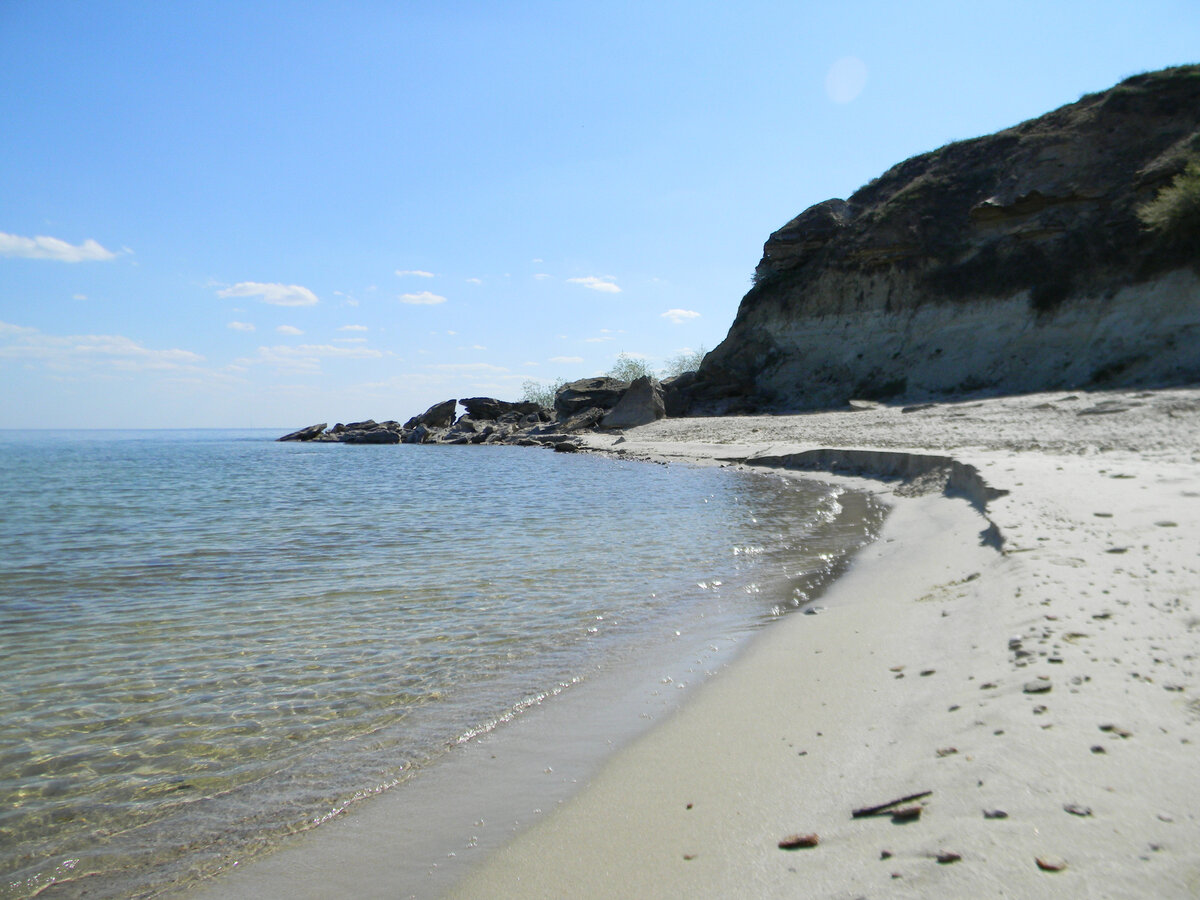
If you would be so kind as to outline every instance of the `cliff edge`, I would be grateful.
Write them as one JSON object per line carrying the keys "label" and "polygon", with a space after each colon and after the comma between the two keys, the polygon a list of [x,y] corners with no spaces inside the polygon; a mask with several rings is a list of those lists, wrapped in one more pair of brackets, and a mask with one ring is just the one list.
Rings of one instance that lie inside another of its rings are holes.
{"label": "cliff edge", "polygon": [[[829,200],[811,207],[771,235],[727,338],[706,357],[697,373],[672,387],[668,409],[695,414],[840,406],[849,399],[923,399],[948,395],[1182,383],[1200,378],[1200,66],[1186,66],[1135,76],[1112,88],[996,134],[947,145],[899,164],[846,199]],[[1147,211],[1169,201],[1193,205],[1179,214],[1152,216]]]}

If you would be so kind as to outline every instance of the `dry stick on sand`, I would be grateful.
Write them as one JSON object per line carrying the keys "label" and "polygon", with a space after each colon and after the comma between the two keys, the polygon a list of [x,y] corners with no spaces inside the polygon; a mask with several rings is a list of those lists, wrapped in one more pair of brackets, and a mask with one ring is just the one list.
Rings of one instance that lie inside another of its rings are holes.
{"label": "dry stick on sand", "polygon": [[898,798],[879,805],[852,810],[852,818],[858,818],[892,813],[892,808],[902,804],[922,799],[933,794],[932,789]]}

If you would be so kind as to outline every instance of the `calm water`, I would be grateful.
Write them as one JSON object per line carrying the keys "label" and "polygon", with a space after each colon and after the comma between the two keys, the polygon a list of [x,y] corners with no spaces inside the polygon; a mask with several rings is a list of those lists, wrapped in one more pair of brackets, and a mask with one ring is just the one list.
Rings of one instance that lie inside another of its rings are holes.
{"label": "calm water", "polygon": [[699,612],[714,629],[751,628],[795,605],[865,536],[864,503],[827,486],[710,469],[662,466],[517,448],[307,445],[274,443],[275,431],[0,433],[0,898],[153,896],[327,819],[356,798],[394,784],[456,742],[583,678],[599,677],[606,663]]}

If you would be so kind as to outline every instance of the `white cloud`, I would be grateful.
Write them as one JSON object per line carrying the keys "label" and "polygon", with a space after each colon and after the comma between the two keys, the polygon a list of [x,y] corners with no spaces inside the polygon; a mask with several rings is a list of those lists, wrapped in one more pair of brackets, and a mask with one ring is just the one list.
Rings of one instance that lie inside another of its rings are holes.
{"label": "white cloud", "polygon": [[329,345],[315,345],[308,344],[292,346],[280,345],[259,347],[257,356],[235,360],[235,365],[246,366],[257,364],[273,365],[283,370],[315,372],[319,371],[321,361],[325,359],[367,359],[378,358],[383,355],[380,351],[363,347],[344,347]]}
{"label": "white cloud", "polygon": [[698,318],[702,315],[695,311],[675,308],[677,309],[670,309],[660,315],[660,317],[665,318],[675,324],[681,324],[688,320]]}
{"label": "white cloud", "polygon": [[589,343],[598,343],[607,342],[615,339],[610,336],[604,336],[589,338],[585,339],[584,342]]}
{"label": "white cloud", "polygon": [[160,370],[197,371],[196,366],[204,360],[204,356],[182,349],[157,350],[145,347],[130,338],[118,335],[51,335],[42,333],[37,329],[0,322],[0,358],[42,362],[49,368],[60,371],[134,372]]}
{"label": "white cloud", "polygon": [[486,351],[488,347],[476,344],[471,347],[472,350],[481,351]]}
{"label": "white cloud", "polygon": [[73,299],[81,301],[85,301],[88,299],[87,295],[81,293],[73,294]]}
{"label": "white cloud", "polygon": [[434,370],[446,372],[457,372],[466,373],[470,372],[493,373],[506,373],[510,370],[506,368],[486,363],[464,363],[460,364],[438,364],[428,367]]}
{"label": "white cloud", "polygon": [[449,336],[457,336],[458,332],[454,330],[448,330],[444,333]]}
{"label": "white cloud", "polygon": [[607,293],[617,293],[621,292],[621,288],[615,283],[611,276],[606,276],[602,278],[593,276],[579,277],[566,279],[568,283],[579,284],[590,289]]}
{"label": "white cloud", "polygon": [[74,245],[57,238],[46,236],[26,237],[0,232],[0,256],[36,259],[45,259],[73,263],[87,261],[107,261],[116,258],[117,254],[108,250],[92,239],[88,239],[79,245]]}
{"label": "white cloud", "polygon": [[543,263],[545,259],[539,258],[534,258],[531,263],[538,264]]}
{"label": "white cloud", "polygon": [[521,364],[525,367],[538,367],[540,363],[528,361]]}
{"label": "white cloud", "polygon": [[301,335],[304,333],[301,329],[288,325],[277,326],[276,331],[281,334],[293,336]]}
{"label": "white cloud", "polygon": [[446,297],[428,291],[424,291],[419,293],[408,293],[401,295],[398,299],[403,303],[417,305],[436,305],[446,302]]}
{"label": "white cloud", "polygon": [[265,303],[282,306],[308,306],[317,304],[319,300],[312,291],[302,286],[275,283],[242,282],[218,291],[218,296],[223,298],[240,297],[258,297]]}
{"label": "white cloud", "polygon": [[400,277],[406,277],[410,276],[424,278],[431,278],[435,277],[434,273],[423,270],[396,270],[395,274]]}
{"label": "white cloud", "polygon": [[483,280],[476,277],[472,277],[465,279],[467,283],[478,285],[483,285]]}
{"label": "white cloud", "polygon": [[367,342],[367,338],[363,337],[357,337],[353,338],[334,338],[335,343],[363,343]]}
{"label": "white cloud", "polygon": [[252,323],[248,323],[239,321],[232,321],[228,323],[227,328],[238,331],[249,332],[255,331],[255,327]]}
{"label": "white cloud", "polygon": [[584,361],[582,357],[572,356],[557,356],[549,358],[548,362],[559,364],[578,364]]}
{"label": "white cloud", "polygon": [[545,273],[535,273],[532,277],[536,280],[546,280],[552,278],[552,275]]}
{"label": "white cloud", "polygon": [[343,331],[364,332],[368,331],[368,327],[361,325],[345,325],[340,327],[336,330]]}

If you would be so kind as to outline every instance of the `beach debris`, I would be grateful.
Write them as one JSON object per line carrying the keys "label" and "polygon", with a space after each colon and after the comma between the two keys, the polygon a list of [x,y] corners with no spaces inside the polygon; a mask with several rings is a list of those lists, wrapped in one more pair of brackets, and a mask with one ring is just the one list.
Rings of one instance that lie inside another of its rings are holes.
{"label": "beach debris", "polygon": [[1027,694],[1033,694],[1046,693],[1052,691],[1052,685],[1050,681],[1041,679],[1024,683],[1023,692]]}
{"label": "beach debris", "polygon": [[938,758],[941,758],[952,755],[959,753],[957,747],[945,747],[937,750],[936,754]]}
{"label": "beach debris", "polygon": [[1058,872],[1067,869],[1067,863],[1063,858],[1052,855],[1036,856],[1036,863],[1039,869],[1050,872]]}
{"label": "beach debris", "polygon": [[986,819],[1004,819],[1008,818],[1008,813],[1001,809],[993,809],[989,810],[983,810],[983,817]]}
{"label": "beach debris", "polygon": [[891,819],[894,824],[904,824],[919,819],[923,811],[924,807],[920,804],[912,806],[904,807],[894,810],[891,814]]}
{"label": "beach debris", "polygon": [[892,815],[894,807],[920,800],[931,795],[933,791],[927,790],[894,799],[888,802],[872,806],[864,807],[852,810],[852,818],[859,818],[880,815]]}
{"label": "beach debris", "polygon": [[961,855],[955,852],[943,850],[939,852],[935,858],[938,863],[943,865],[957,862],[962,859]]}
{"label": "beach debris", "polygon": [[936,670],[934,669],[921,670],[920,675],[922,677],[927,677],[935,674]]}
{"label": "beach debris", "polygon": [[885,849],[881,851],[880,858],[882,860],[886,860],[892,858],[894,854],[889,850]]}
{"label": "beach debris", "polygon": [[1063,809],[1070,814],[1082,817],[1088,817],[1092,816],[1093,812],[1091,808],[1075,803],[1067,803],[1063,805]]}
{"label": "beach debris", "polygon": [[1098,726],[1102,732],[1114,734],[1124,739],[1132,737],[1133,733],[1115,724],[1109,723]]}
{"label": "beach debris", "polygon": [[696,854],[683,854],[683,859],[686,861],[690,861],[696,859]]}
{"label": "beach debris", "polygon": [[782,838],[778,843],[778,848],[783,849],[790,850],[802,848],[810,848],[818,846],[819,842],[819,838],[817,834],[813,833],[807,834],[795,834]]}
{"label": "beach debris", "polygon": [[1093,745],[1090,749],[1093,754],[1104,754],[1108,751],[1101,745]]}

